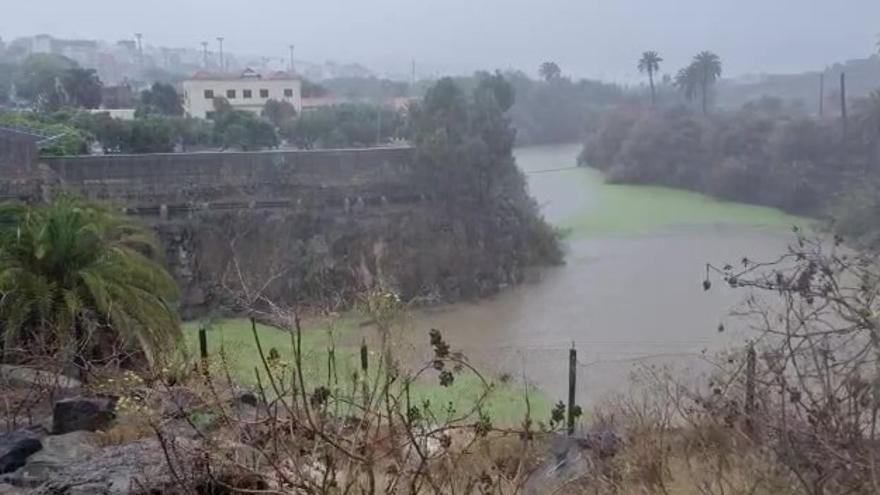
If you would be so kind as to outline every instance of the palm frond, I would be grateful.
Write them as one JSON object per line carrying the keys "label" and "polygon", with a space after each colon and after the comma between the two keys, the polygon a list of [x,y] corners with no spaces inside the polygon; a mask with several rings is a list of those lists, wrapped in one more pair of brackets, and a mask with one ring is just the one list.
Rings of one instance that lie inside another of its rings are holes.
{"label": "palm frond", "polygon": [[177,345],[181,339],[180,324],[175,308],[178,290],[173,279],[158,261],[162,249],[148,228],[101,205],[70,197],[63,197],[50,204],[30,206],[3,205],[0,210],[0,314],[3,319],[3,339],[24,340],[37,334],[47,337],[54,333],[59,341],[72,337],[80,340],[77,346],[97,344],[89,336],[95,329],[109,327],[121,341],[139,347],[147,357],[155,358]]}

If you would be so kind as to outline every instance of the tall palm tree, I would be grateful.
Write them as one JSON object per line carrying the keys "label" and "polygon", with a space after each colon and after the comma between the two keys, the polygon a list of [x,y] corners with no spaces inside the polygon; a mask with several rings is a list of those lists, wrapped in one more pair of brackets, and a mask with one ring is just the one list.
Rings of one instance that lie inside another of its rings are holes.
{"label": "tall palm tree", "polygon": [[708,94],[710,86],[713,85],[722,74],[722,64],[719,56],[709,51],[704,51],[697,54],[694,58],[692,64],[694,75],[701,89],[702,103],[702,109],[704,114],[708,114]]}
{"label": "tall palm tree", "polygon": [[679,70],[675,77],[674,83],[677,88],[684,93],[685,98],[689,101],[692,100],[696,92],[698,84],[698,77],[695,66],[692,64]]}
{"label": "tall palm tree", "polygon": [[30,205],[5,205],[0,208],[0,333],[2,348],[46,346],[46,351],[65,353],[79,363],[112,357],[110,350],[140,351],[150,363],[177,347],[182,337],[178,316],[173,304],[177,296],[177,287],[173,279],[156,260],[157,246],[154,238],[146,228],[103,206],[70,197],[63,197],[50,204]]}
{"label": "tall palm tree", "polygon": [[656,104],[656,97],[654,79],[654,74],[658,72],[660,67],[660,64],[663,60],[656,51],[647,51],[643,53],[641,58],[638,63],[638,70],[642,73],[646,73],[648,74],[651,93],[651,98],[652,106]]}

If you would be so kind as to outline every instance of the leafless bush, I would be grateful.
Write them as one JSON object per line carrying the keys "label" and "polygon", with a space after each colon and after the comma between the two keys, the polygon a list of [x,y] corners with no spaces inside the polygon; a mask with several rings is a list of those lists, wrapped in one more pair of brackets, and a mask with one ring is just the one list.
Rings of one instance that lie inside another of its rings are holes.
{"label": "leafless bush", "polygon": [[[529,411],[519,428],[498,428],[485,408],[486,399],[493,386],[460,354],[453,351],[437,330],[429,336],[434,356],[420,368],[410,372],[399,367],[386,343],[376,362],[365,363],[350,377],[337,376],[333,371],[339,368],[334,349],[328,349],[327,380],[308,379],[304,370],[301,324],[297,314],[276,308],[272,320],[290,335],[294,358],[286,363],[275,351],[264,349],[254,322],[253,333],[261,360],[253,367],[257,386],[246,398],[236,396],[237,387],[221,352],[190,389],[200,395],[199,408],[180,412],[196,442],[184,447],[177,441],[181,436],[178,423],[157,419],[153,424],[167,456],[169,468],[186,464],[186,459],[198,459],[187,473],[175,472],[175,490],[180,493],[379,493],[518,493],[536,463],[536,439],[548,431],[534,428]],[[440,386],[450,386],[463,372],[475,376],[482,382],[481,395],[467,411],[413,400],[410,386],[436,379]],[[374,292],[365,296],[364,304],[381,330],[396,306],[394,297]]]}
{"label": "leafless bush", "polygon": [[844,247],[839,236],[828,242],[798,234],[797,242],[776,260],[758,263],[744,258],[739,266],[708,267],[705,288],[711,287],[710,273],[716,273],[730,287],[747,289],[750,293],[738,315],[759,331],[754,342],[753,371],[748,371],[748,352],[731,358],[727,378],[731,383],[730,387],[715,390],[710,407],[717,409],[723,406],[733,422],[740,422],[752,440],[771,452],[774,460],[794,478],[803,493],[880,493],[880,472],[878,462],[877,422],[880,386],[880,339],[877,316],[880,274],[873,256],[854,252]]}
{"label": "leafless bush", "polygon": [[707,266],[705,290],[720,282],[748,293],[742,306],[734,312],[734,322],[750,324],[755,330],[754,339],[745,346],[704,358],[712,365],[706,380],[680,380],[681,372],[655,366],[640,368],[629,390],[591,412],[594,420],[612,424],[625,440],[618,456],[606,460],[579,483],[584,493],[655,494],[857,494],[880,493],[880,445],[877,438],[877,420],[880,391],[877,321],[880,277],[874,257],[845,249],[840,238],[825,240],[809,238],[798,232],[795,244],[776,259],[765,262],[743,259],[737,265]]}

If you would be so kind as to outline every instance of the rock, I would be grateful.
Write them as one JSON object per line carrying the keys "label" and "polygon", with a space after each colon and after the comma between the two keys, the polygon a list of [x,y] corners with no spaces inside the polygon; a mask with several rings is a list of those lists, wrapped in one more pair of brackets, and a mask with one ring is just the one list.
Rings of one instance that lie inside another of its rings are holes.
{"label": "rock", "polygon": [[233,404],[241,404],[253,407],[258,407],[260,400],[256,392],[249,389],[242,388],[236,390],[234,396],[233,400]]}
{"label": "rock", "polygon": [[18,486],[31,487],[36,487],[51,479],[69,465],[95,455],[100,449],[97,445],[97,438],[95,433],[86,431],[77,431],[66,434],[46,437],[42,440],[43,448],[29,457],[25,465],[7,479]]}
{"label": "rock", "polygon": [[16,430],[10,433],[0,435],[0,474],[12,472],[25,464],[27,458],[42,448],[41,440],[47,433],[43,427],[35,427],[33,428]]}
{"label": "rock", "polygon": [[16,487],[15,486],[0,482],[0,495],[23,495],[27,492],[24,489]]}
{"label": "rock", "polygon": [[4,364],[0,364],[0,383],[12,387],[31,387],[54,388],[65,390],[77,389],[81,387],[81,383],[74,378],[48,371],[27,367]]}
{"label": "rock", "polygon": [[56,401],[53,411],[53,423],[52,432],[57,435],[79,430],[94,431],[106,428],[111,422],[115,416],[115,399],[107,398],[93,398],[75,397]]}
{"label": "rock", "polygon": [[[173,478],[168,469],[161,445],[153,438],[125,444],[104,447],[92,456],[70,463],[57,473],[48,481],[36,489],[33,493],[44,495],[127,495],[131,493],[165,493],[173,484]],[[182,466],[175,466],[179,471]]]}
{"label": "rock", "polygon": [[586,476],[597,472],[602,460],[616,455],[621,445],[621,439],[613,430],[606,429],[583,433],[576,436],[570,436],[559,435],[552,440],[546,461],[530,476],[525,485],[524,494],[532,494],[555,493],[562,487]]}

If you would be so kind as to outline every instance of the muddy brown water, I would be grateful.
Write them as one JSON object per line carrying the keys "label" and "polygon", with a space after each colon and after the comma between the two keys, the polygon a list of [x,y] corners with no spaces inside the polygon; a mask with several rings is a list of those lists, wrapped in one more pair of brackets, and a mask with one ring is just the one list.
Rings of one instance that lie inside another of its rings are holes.
{"label": "muddy brown water", "polygon": [[[406,337],[414,347],[426,348],[429,328],[440,329],[453,348],[462,350],[472,363],[496,376],[524,377],[545,391],[554,400],[566,396],[568,349],[574,344],[578,351],[578,401],[587,405],[626,387],[632,371],[644,365],[668,366],[696,377],[712,369],[705,358],[748,339],[750,331],[727,314],[743,300],[745,293],[717,286],[705,293],[702,286],[707,261],[720,264],[743,259],[769,259],[782,251],[793,236],[783,229],[766,227],[763,218],[779,213],[756,208],[754,221],[737,217],[736,222],[708,219],[668,218],[649,226],[625,227],[640,213],[637,209],[619,215],[620,230],[575,230],[566,237],[566,263],[562,266],[543,270],[522,286],[512,287],[489,299],[417,311]],[[517,150],[518,165],[528,174],[530,190],[550,223],[566,225],[579,215],[595,213],[620,205],[605,204],[604,183],[596,171],[574,170],[578,146],[565,145]],[[687,211],[692,200],[694,209],[705,208],[707,199],[684,191],[673,211]],[[641,202],[639,195],[671,194],[648,187],[628,189],[633,204]],[[614,224],[617,212],[605,212],[613,217],[602,225]],[[725,323],[725,332],[717,331],[720,322]],[[728,206],[715,204],[711,206],[723,211]]]}

